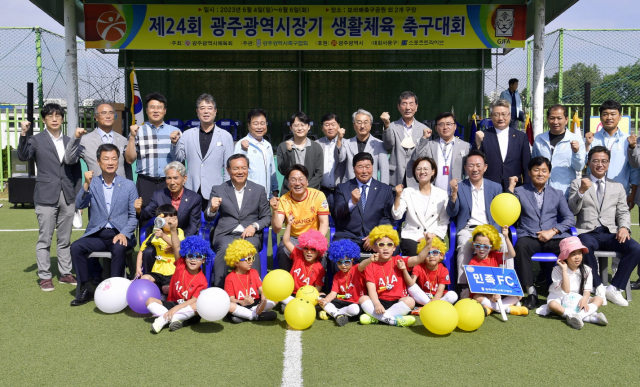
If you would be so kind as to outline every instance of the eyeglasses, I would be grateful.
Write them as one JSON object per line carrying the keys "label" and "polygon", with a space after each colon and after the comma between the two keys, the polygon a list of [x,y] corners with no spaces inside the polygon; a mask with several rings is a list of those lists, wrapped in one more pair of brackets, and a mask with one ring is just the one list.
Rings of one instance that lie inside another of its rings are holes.
{"label": "eyeglasses", "polygon": [[491,245],[490,245],[475,243],[474,246],[476,249],[481,250],[487,250],[491,248]]}
{"label": "eyeglasses", "polygon": [[441,251],[437,249],[436,250],[432,250],[428,252],[427,256],[437,256],[441,254]]}
{"label": "eyeglasses", "polygon": [[442,128],[446,127],[447,128],[451,128],[455,126],[457,124],[453,123],[440,123],[436,125],[438,128]]}
{"label": "eyeglasses", "polygon": [[249,257],[243,258],[239,260],[240,262],[247,261],[248,263],[252,263],[255,259],[255,256],[251,256]]}
{"label": "eyeglasses", "polygon": [[166,108],[162,105],[149,105],[147,106],[148,110],[153,111],[161,111],[165,109]]}
{"label": "eyeglasses", "polygon": [[266,122],[264,121],[259,121],[261,122],[255,121],[254,121],[250,123],[254,126],[266,126]]}
{"label": "eyeglasses", "polygon": [[340,260],[335,263],[340,266],[347,266],[352,264],[352,261],[350,260]]}
{"label": "eyeglasses", "polygon": [[511,113],[491,113],[491,116],[494,117],[504,117],[502,118],[510,116]]}
{"label": "eyeglasses", "polygon": [[591,160],[591,164],[592,163],[595,165],[605,165],[609,164],[610,161],[608,160]]}
{"label": "eyeglasses", "polygon": [[392,242],[379,242],[375,244],[380,248],[388,247],[390,248],[395,246],[396,245]]}
{"label": "eyeglasses", "polygon": [[304,183],[307,179],[305,177],[301,177],[297,179],[295,178],[290,178],[288,179],[289,183],[294,184],[299,182],[300,183]]}
{"label": "eyeglasses", "polygon": [[354,123],[358,126],[367,126],[371,124],[371,123],[372,122],[364,120],[366,121],[357,121]]}
{"label": "eyeglasses", "polygon": [[303,251],[312,252],[314,253],[318,251],[314,248],[308,247],[303,247]]}
{"label": "eyeglasses", "polygon": [[201,254],[187,254],[185,259],[201,261],[205,259],[205,255]]}

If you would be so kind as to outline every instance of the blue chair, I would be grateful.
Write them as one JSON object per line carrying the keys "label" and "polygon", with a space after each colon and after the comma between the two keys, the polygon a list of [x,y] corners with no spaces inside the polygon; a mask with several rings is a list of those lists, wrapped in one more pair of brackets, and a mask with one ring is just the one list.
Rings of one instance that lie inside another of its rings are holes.
{"label": "blue chair", "polygon": [[183,132],[184,130],[183,125],[184,127],[184,123],[182,120],[178,119],[167,119],[169,120],[165,120],[165,123],[169,125],[174,126],[178,128]]}
{"label": "blue chair", "polygon": [[190,128],[197,127],[200,125],[200,120],[198,119],[191,119],[184,123],[182,130],[183,132],[188,129]]}
{"label": "blue chair", "polygon": [[455,132],[455,136],[460,137],[458,138],[464,139],[465,133],[465,126],[462,125],[458,122],[456,122],[457,128]]}
{"label": "blue chair", "polygon": [[241,124],[241,122],[228,119],[223,119],[216,121],[216,125],[221,128],[229,132],[232,136],[234,141],[238,141],[238,128]]}
{"label": "blue chair", "polygon": [[478,124],[478,130],[483,130],[494,126],[491,120],[492,119],[484,118],[486,119],[482,119]]}

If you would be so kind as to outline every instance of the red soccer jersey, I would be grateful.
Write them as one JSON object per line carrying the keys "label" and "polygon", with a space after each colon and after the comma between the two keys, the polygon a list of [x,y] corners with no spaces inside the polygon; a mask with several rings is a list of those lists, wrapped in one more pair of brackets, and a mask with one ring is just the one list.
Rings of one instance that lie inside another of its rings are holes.
{"label": "red soccer jersey", "polygon": [[260,298],[259,288],[262,286],[262,282],[258,273],[255,269],[251,269],[247,274],[240,274],[235,270],[228,274],[225,280],[225,286],[224,288],[230,297],[234,297],[238,300],[244,300],[248,295],[256,300]]}
{"label": "red soccer jersey", "polygon": [[[413,268],[413,275],[417,276],[416,282],[422,289],[426,293],[436,294],[439,285],[448,285],[451,283],[449,273],[446,267],[441,263],[439,263],[436,269],[432,271],[427,268],[425,263],[418,265]],[[448,292],[445,288],[443,295]]]}
{"label": "red soccer jersey", "polygon": [[294,289],[293,294],[296,294],[299,288],[306,285],[317,286],[324,286],[325,270],[320,262],[308,263],[304,258],[302,250],[296,246],[291,253],[291,257],[293,261],[293,265],[290,273],[294,278]]}
{"label": "red soccer jersey", "polygon": [[408,261],[409,257],[393,256],[388,262],[374,262],[368,265],[365,271],[365,277],[366,281],[375,284],[378,294],[378,298],[387,301],[394,301],[404,297],[408,296],[408,293],[402,270],[397,268],[397,260],[403,260],[408,268]]}
{"label": "red soccer jersey", "polygon": [[336,291],[338,295],[336,298],[342,301],[353,303],[357,303],[360,297],[364,295],[366,287],[363,273],[358,270],[358,266],[356,263],[347,274],[340,271],[334,276],[331,290],[332,292]]}
{"label": "red soccer jersey", "polygon": [[176,269],[171,280],[167,301],[181,303],[190,299],[191,298],[197,298],[202,290],[206,289],[208,287],[206,278],[204,274],[201,270],[196,274],[194,275],[188,272],[184,259],[183,257],[175,261]]}
{"label": "red soccer jersey", "polygon": [[[469,265],[474,266],[497,267],[504,263],[504,253],[491,250],[487,258],[483,259],[479,259],[475,254],[469,264]],[[470,293],[471,299],[476,294]]]}

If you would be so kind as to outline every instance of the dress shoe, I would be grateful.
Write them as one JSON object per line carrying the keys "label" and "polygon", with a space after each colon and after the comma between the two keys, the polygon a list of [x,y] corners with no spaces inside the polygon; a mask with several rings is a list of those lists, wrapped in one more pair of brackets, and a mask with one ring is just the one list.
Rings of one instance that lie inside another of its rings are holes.
{"label": "dress shoe", "polygon": [[529,294],[526,298],[524,304],[525,307],[530,310],[535,310],[537,306],[538,300],[538,296],[535,294]]}
{"label": "dress shoe", "polygon": [[636,290],[640,289],[640,279],[634,282],[630,285],[632,290]]}
{"label": "dress shoe", "polygon": [[80,295],[73,300],[70,305],[73,306],[78,306],[83,305],[93,300],[94,298],[94,293],[87,289],[85,289],[81,291]]}

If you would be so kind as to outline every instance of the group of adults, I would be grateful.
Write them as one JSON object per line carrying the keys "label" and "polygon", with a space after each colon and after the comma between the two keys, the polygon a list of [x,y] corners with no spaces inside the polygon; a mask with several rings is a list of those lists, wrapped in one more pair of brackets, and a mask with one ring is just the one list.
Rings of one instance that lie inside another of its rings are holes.
{"label": "group of adults", "polygon": [[[549,131],[537,136],[532,148],[525,133],[512,127],[513,103],[500,98],[489,106],[493,127],[477,133],[472,145],[455,136],[458,123],[453,112],[440,113],[435,119],[435,131],[417,120],[418,97],[408,90],[399,96],[397,106],[401,118],[392,122],[388,111],[379,115],[384,127],[381,140],[371,135],[374,116],[362,108],[351,114],[355,137],[348,139],[337,115],[329,112],[320,119],[324,137],[316,141],[309,139],[310,118],[300,111],[290,119],[291,137],[279,144],[275,152],[267,139],[267,112],[253,108],[247,115],[248,135],[234,143],[230,134],[214,124],[218,106],[210,94],[202,94],[195,103],[199,125],[183,132],[164,122],[168,100],[156,92],[145,97],[148,122],[131,126],[128,139],[112,130],[116,112],[106,103],[95,108],[96,128],[90,133],[79,127],[70,139],[59,131],[65,114],[59,105],[49,104],[40,111],[47,129],[31,137],[28,123],[23,123],[18,153],[23,160],[34,158],[38,166],[34,201],[41,230],[36,250],[41,290],[54,290],[49,267],[49,251],[53,230],[58,228],[59,283],[79,283],[73,305],[81,305],[92,299],[94,287],[100,280],[102,268],[89,256],[96,251],[111,252],[111,276],[123,276],[127,251],[135,245],[134,231],[154,217],[157,206],[171,203],[178,212],[178,225],[186,236],[198,234],[202,214],[207,221],[218,221],[210,237],[215,256],[212,285],[223,287],[227,271],[224,256],[228,244],[240,237],[262,249],[262,230],[270,226],[276,233],[292,219],[291,241],[296,245],[298,236],[312,227],[327,235],[331,217],[335,225],[334,240],[349,239],[357,243],[364,254],[373,250],[367,235],[378,224],[401,223],[401,254],[414,256],[419,239],[428,231],[444,239],[451,220],[457,229],[457,283],[465,290],[466,280],[462,266],[472,260],[471,233],[478,224],[496,224],[489,209],[493,198],[503,192],[513,192],[519,199],[523,210],[518,221],[515,266],[527,295],[524,305],[533,309],[537,301],[531,258],[537,252],[559,253],[559,243],[575,226],[584,245],[588,247],[587,264],[597,269],[596,250],[618,251],[623,255],[611,284],[605,289],[597,270],[593,270],[595,292],[619,305],[628,305],[621,293],[640,258],[640,245],[630,238],[630,214],[640,175],[640,155],[635,138],[618,129],[622,108],[615,100],[605,101],[600,108],[603,130],[582,137],[567,130],[568,110],[560,104],[547,109]],[[89,207],[89,223],[83,236],[70,246],[71,219],[75,210]],[[280,245],[274,258],[281,269],[290,270],[289,250]],[[136,162],[137,184],[126,178],[124,165]],[[144,253],[145,268],[151,268],[156,255],[152,245]],[[83,159],[88,168],[82,185],[78,159]],[[276,169],[285,177],[279,187]],[[72,262],[78,280],[71,274]],[[258,259],[253,267],[260,270]]]}

